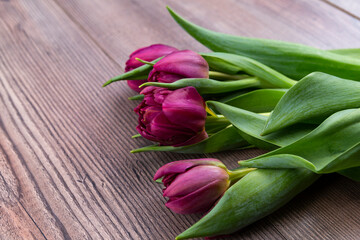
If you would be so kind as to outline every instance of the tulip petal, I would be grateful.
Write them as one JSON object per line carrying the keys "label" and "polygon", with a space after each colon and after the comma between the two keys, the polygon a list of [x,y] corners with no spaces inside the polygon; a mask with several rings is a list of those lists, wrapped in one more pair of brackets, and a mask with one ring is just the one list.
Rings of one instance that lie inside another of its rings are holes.
{"label": "tulip petal", "polygon": [[194,136],[188,140],[179,144],[173,145],[175,147],[187,146],[195,144],[200,142],[208,138],[208,135],[204,128],[203,131]]}
{"label": "tulip petal", "polygon": [[183,76],[182,78],[209,78],[209,67],[207,62],[198,53],[188,50],[181,50],[183,51],[178,51],[171,53],[162,59],[154,65],[154,70],[158,72],[165,72],[178,75]]}
{"label": "tulip petal", "polygon": [[142,137],[143,137],[151,141],[156,141],[158,140],[157,137],[151,134],[146,131],[146,128],[142,127],[140,125],[136,127],[136,129]]}
{"label": "tulip petal", "polygon": [[140,62],[135,58],[139,58],[146,61],[152,61],[158,58],[169,54],[172,52],[176,51],[177,49],[173,47],[161,44],[154,44],[149,46],[141,48],[137,50],[130,54],[128,61],[126,62],[126,66],[125,71],[127,72],[144,64]]}
{"label": "tulip petal", "polygon": [[[176,51],[177,49],[170,46],[165,45],[161,44],[155,44],[147,47],[141,48],[137,50],[130,54],[129,58],[126,63],[125,72],[127,72],[139,67],[143,65],[143,63],[135,59],[139,58],[146,61],[152,61],[158,58],[169,54],[172,52]],[[139,92],[144,88],[139,88],[140,85],[148,81],[145,79],[143,80],[128,80],[127,83],[130,88],[137,92]]]}
{"label": "tulip petal", "polygon": [[142,117],[141,122],[144,124],[151,123],[160,113],[161,115],[161,107],[155,106],[148,106],[150,107],[146,107],[146,111],[144,111],[143,115],[142,113]]}
{"label": "tulip petal", "polygon": [[207,185],[211,182],[218,180],[219,181],[228,180],[229,176],[226,170],[223,169],[216,166],[206,165],[199,165],[201,166],[196,166],[188,170],[184,173],[179,175],[172,181],[170,186],[166,188],[162,196],[171,198],[176,197],[181,197],[189,194],[198,190]]}
{"label": "tulip petal", "polygon": [[144,100],[146,105],[157,105],[161,106],[168,94],[170,94],[172,91],[165,88],[151,87],[145,87],[140,93],[144,95]]}
{"label": "tulip petal", "polygon": [[154,69],[150,72],[148,80],[149,82],[153,82],[170,83],[171,83],[183,78],[184,78],[184,76],[176,74],[165,72],[159,72],[155,70],[157,69]]}
{"label": "tulip petal", "polygon": [[185,128],[189,128],[195,132],[199,132],[203,130],[207,114],[206,115],[205,105],[204,101],[200,95],[194,87],[186,87],[174,91],[167,96],[162,105],[164,113],[171,123],[176,124]]}
{"label": "tulip petal", "polygon": [[195,166],[204,165],[211,165],[218,166],[222,168],[226,169],[225,165],[220,161],[216,159],[212,158],[205,158],[201,159],[195,159],[185,160],[175,161],[167,164],[158,169],[154,177],[154,180],[156,180],[167,175],[172,174],[176,174],[185,172],[188,169]]}
{"label": "tulip petal", "polygon": [[204,212],[210,209],[217,200],[225,192],[229,185],[229,181],[218,180],[214,180],[205,186],[183,197],[173,199],[175,200],[170,199],[165,205],[173,211],[180,214],[190,214]]}
{"label": "tulip petal", "polygon": [[164,112],[160,112],[146,127],[147,131],[154,135],[155,136],[157,136],[159,142],[163,145],[170,145],[179,144],[186,141],[190,138],[196,134],[189,129],[183,128],[180,126],[175,125],[169,122],[166,117],[165,118]]}
{"label": "tulip petal", "polygon": [[137,92],[139,92],[144,88],[139,88],[139,86],[148,81],[146,80],[148,79],[143,79],[145,80],[127,80],[127,83],[129,87],[133,90]]}
{"label": "tulip petal", "polygon": [[[179,174],[173,173],[175,174],[170,174],[163,177],[162,181],[166,189],[168,186],[169,186],[176,177]],[[163,193],[165,190],[165,189],[163,189]]]}
{"label": "tulip petal", "polygon": [[163,88],[151,87],[147,87],[140,93],[144,95],[144,99],[134,110],[139,116],[137,130],[142,136],[150,140],[159,142],[161,145],[170,146],[182,146],[188,144],[194,144],[207,138],[207,134],[204,130],[206,115],[205,104],[202,98],[194,87],[188,87],[174,91]]}

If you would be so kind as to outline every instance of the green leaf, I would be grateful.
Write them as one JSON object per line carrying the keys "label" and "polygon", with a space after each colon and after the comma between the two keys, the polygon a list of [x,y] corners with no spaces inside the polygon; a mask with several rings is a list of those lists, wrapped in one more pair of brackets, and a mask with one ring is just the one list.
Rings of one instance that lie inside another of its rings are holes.
{"label": "green leaf", "polygon": [[201,53],[201,54],[209,64],[210,67],[222,72],[229,74],[237,74],[242,71],[255,77],[251,77],[239,80],[229,81],[219,81],[211,79],[191,78],[178,80],[172,83],[148,82],[143,84],[142,86],[154,86],[172,89],[177,89],[189,86],[192,86],[196,88],[200,94],[217,94],[235,91],[248,88],[289,88],[297,82],[272,69],[261,63],[249,58],[227,53]]}
{"label": "green leaf", "polygon": [[351,57],[360,59],[360,48],[355,48],[351,49],[337,49],[327,50],[330,52],[342,55]]}
{"label": "green leaf", "polygon": [[208,30],[192,23],[186,20],[177,14],[168,7],[169,12],[176,22],[195,39],[207,47],[215,52],[223,52],[241,55],[254,59],[294,79],[299,79],[314,71],[319,71],[349,79],[360,80],[360,60],[350,57],[311,47],[299,44],[272,40],[242,37],[229,35]]}
{"label": "green leaf", "polygon": [[245,74],[228,74],[224,72],[211,71],[210,69],[209,73],[209,77],[210,79],[226,81],[227,80],[237,80],[244,79],[250,77],[249,75]]}
{"label": "green leaf", "polygon": [[[235,126],[239,129],[239,134],[251,144],[257,147],[265,149],[272,150],[277,148],[286,146],[295,142],[311,132],[315,127],[315,125],[310,125],[306,124],[296,125],[289,129],[280,130],[265,136],[260,135],[261,131],[265,125],[266,121],[266,117],[234,107],[221,103],[213,101],[208,101],[207,104],[215,109],[223,115]],[[354,180],[360,181],[360,168],[351,168],[344,170],[340,171],[339,173]]]}
{"label": "green leaf", "polygon": [[213,108],[221,114],[226,118],[239,130],[239,134],[246,140],[251,144],[263,149],[272,150],[282,146],[285,146],[296,141],[313,130],[315,127],[312,125],[306,124],[298,125],[294,128],[283,130],[264,136],[261,135],[262,129],[264,128],[267,118],[267,117],[262,115],[251,112],[238,108],[222,103],[214,101],[207,101],[207,105]]}
{"label": "green leaf", "polygon": [[351,168],[343,170],[337,173],[341,173],[340,174],[353,180],[356,181],[360,182],[360,167],[354,167],[356,168]]}
{"label": "green leaf", "polygon": [[268,153],[252,159],[240,162],[242,166],[261,168],[296,168],[303,167],[308,169],[317,173],[329,173],[360,166],[360,109],[347,109],[334,114],[327,119],[313,131],[302,138],[288,145]]}
{"label": "green leaf", "polygon": [[260,81],[256,78],[251,78],[233,81],[219,81],[210,79],[192,78],[181,79],[176,81],[172,83],[148,82],[141,85],[142,86],[153,86],[166,88],[171,89],[176,89],[183,88],[189,86],[194,86],[201,95],[206,94],[217,94],[222,93],[231,92],[247,88],[256,87],[260,87]]}
{"label": "green leaf", "polygon": [[205,125],[205,129],[208,135],[211,135],[227,127],[232,124],[226,119],[227,118],[216,116],[217,117],[211,116],[207,116]]}
{"label": "green leaf", "polygon": [[136,134],[131,137],[131,138],[135,139],[136,138],[142,137],[141,134]]}
{"label": "green leaf", "polygon": [[249,173],[227,190],[223,196],[211,211],[192,226],[178,236],[176,240],[201,237],[210,237],[229,234],[237,231],[275,211],[292,199],[292,198],[312,184],[319,176],[305,169],[284,169],[280,170],[268,169],[258,169]]}
{"label": "green leaf", "polygon": [[[147,79],[149,74],[153,67],[150,65],[144,64],[146,65],[143,65],[130,71],[124,73],[113,78],[112,78],[102,85],[104,87],[114,82],[124,80],[140,80]],[[157,59],[151,62],[151,63],[155,63],[159,61],[159,60],[164,57],[161,57]]]}
{"label": "green leaf", "polygon": [[143,100],[144,99],[144,95],[142,94],[137,94],[139,95],[135,95],[128,98],[130,100]]}
{"label": "green leaf", "polygon": [[284,94],[286,93],[287,89],[259,89],[243,94],[234,96],[230,98],[230,97],[223,99],[217,101],[239,108],[256,113],[260,113],[271,112]]}
{"label": "green leaf", "polygon": [[[320,176],[304,168],[294,169],[259,169],[251,172],[226,191],[224,195],[211,211],[191,227],[177,237],[176,239],[184,239],[209,236],[209,237],[233,233],[273,212],[282,206],[297,194],[312,184]],[[302,162],[303,166],[313,166],[326,172],[330,172],[342,169],[344,166],[349,167],[357,166],[359,157],[360,109],[350,109],[336,113],[309,134],[304,133],[299,134],[296,129],[286,137],[278,132],[264,137],[260,136],[260,126],[265,124],[266,117],[246,111],[221,103],[211,101],[206,103],[223,114],[229,121],[238,126],[243,133],[266,143],[283,144],[290,144],[291,149],[296,155],[310,157],[314,161]],[[336,160],[329,162],[327,157],[329,153]],[[286,148],[286,146],[272,152],[280,151]],[[300,147],[306,145],[306,147],[299,149]]]}
{"label": "green leaf", "polygon": [[154,145],[136,149],[131,151],[133,153],[143,152],[150,151],[167,151],[181,153],[210,153],[231,150],[239,148],[243,148],[249,146],[249,145],[238,133],[235,127],[230,126],[212,135],[208,138],[198,143],[191,145],[179,147],[165,146],[160,146]]}
{"label": "green leaf", "polygon": [[[231,74],[236,74],[240,72],[244,72],[248,74],[259,78],[261,87],[266,88],[266,87],[277,88],[289,88],[297,82],[293,80],[280,73],[256,60],[247,57],[241,56],[235,54],[216,52],[211,53],[200,53],[203,58],[207,61],[210,67],[215,68],[219,71],[226,72],[230,67],[228,66],[233,66],[233,72],[228,72]],[[237,69],[237,71],[234,70]]]}
{"label": "green leaf", "polygon": [[336,112],[344,109],[360,107],[360,82],[343,79],[323,73],[316,72],[308,75],[291,88],[287,92],[281,99],[268,120],[265,128],[262,134],[265,135],[278,130],[297,123],[306,121],[307,122],[319,123],[327,117]]}

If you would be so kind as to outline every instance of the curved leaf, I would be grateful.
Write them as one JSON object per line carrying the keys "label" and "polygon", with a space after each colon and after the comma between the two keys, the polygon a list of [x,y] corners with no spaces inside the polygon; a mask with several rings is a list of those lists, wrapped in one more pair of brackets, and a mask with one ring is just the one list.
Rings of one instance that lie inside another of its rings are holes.
{"label": "curved leaf", "polygon": [[176,240],[201,237],[211,237],[221,235],[226,235],[235,232],[260,219],[270,214],[285,204],[295,196],[313,183],[319,176],[305,169],[284,169],[280,170],[268,169],[258,169],[249,173],[228,189],[223,196],[211,211],[192,226],[178,236]]}
{"label": "curved leaf", "polygon": [[205,125],[205,129],[208,135],[210,135],[214,134],[219,131],[227,127],[232,124],[226,119],[227,118],[216,116],[217,117],[211,116],[207,116]]}
{"label": "curved leaf", "polygon": [[[240,109],[221,103],[213,101],[208,101],[207,104],[215,108],[215,109],[226,117],[227,117],[230,122],[239,129],[239,134],[251,144],[259,148],[271,150],[288,145],[295,142],[303,137],[313,130],[316,127],[313,125],[296,125],[290,129],[280,130],[279,131],[265,136],[261,136],[261,130],[265,125],[266,121],[266,117],[256,114]],[[360,168],[351,168],[344,170],[340,171],[339,173],[356,181],[360,181]],[[246,161],[242,161],[241,164],[245,162]]]}
{"label": "curved leaf", "polygon": [[351,168],[343,170],[339,172],[338,173],[355,181],[359,181],[360,183],[360,167],[354,167],[356,168]]}
{"label": "curved leaf", "polygon": [[304,167],[317,173],[327,173],[334,172],[349,168],[360,166],[360,109],[349,109],[335,113],[327,119],[313,131],[302,138],[286,146],[252,159],[240,162],[241,165],[249,167],[266,168],[289,168]]}
{"label": "curved leaf", "polygon": [[195,78],[191,78],[181,79],[176,81],[172,83],[148,82],[141,85],[142,86],[151,86],[162,87],[170,89],[176,89],[183,88],[189,86],[195,87],[200,94],[215,94],[222,93],[231,92],[247,88],[258,87],[260,86],[260,82],[257,78],[254,77],[245,79],[232,81],[220,81],[209,79]]}
{"label": "curved leaf", "polygon": [[323,120],[327,117],[336,112],[344,109],[360,107],[360,82],[344,79],[318,72],[310,74],[301,80],[286,93],[281,99],[269,118],[262,134],[266,135],[270,133],[299,122],[310,121],[315,123]]}
{"label": "curved leaf", "polygon": [[287,89],[258,89],[247,93],[235,96],[231,98],[227,97],[228,98],[221,100],[217,100],[220,102],[239,108],[249,111],[257,113],[262,113],[269,112],[273,111],[273,110],[283,95],[286,93]]}
{"label": "curved leaf", "polygon": [[143,100],[144,99],[144,95],[142,94],[137,94],[139,95],[135,95],[128,98],[130,100],[135,100],[133,101],[139,100]]}
{"label": "curved leaf", "polygon": [[212,135],[208,138],[198,143],[192,145],[179,147],[166,146],[162,146],[154,145],[136,149],[131,151],[133,153],[143,152],[150,151],[167,151],[181,153],[210,153],[223,151],[230,150],[247,147],[249,145],[238,133],[235,127],[230,126]]}
{"label": "curved leaf", "polygon": [[216,52],[225,52],[242,55],[256,60],[294,79],[299,79],[314,71],[319,71],[349,79],[360,80],[360,60],[323,50],[299,44],[265,39],[249,38],[229,35],[211,31],[196,25],[186,20],[177,14],[168,7],[169,12],[176,22],[195,39],[210,49]]}
{"label": "curved leaf", "polygon": [[234,74],[228,74],[224,72],[226,71],[221,72],[217,71],[213,71],[215,70],[210,66],[208,67],[212,70],[209,71],[209,78],[211,79],[224,81],[231,80],[239,80],[244,79],[250,77],[250,76],[244,73]]}
{"label": "curved leaf", "polygon": [[251,144],[256,146],[260,148],[271,150],[275,149],[279,147],[288,145],[296,141],[313,130],[315,127],[312,125],[305,124],[299,125],[293,128],[279,131],[270,134],[266,136],[262,136],[261,133],[265,125],[267,118],[266,116],[261,115],[238,108],[222,103],[214,101],[207,101],[208,106],[212,107],[230,121],[233,125],[239,129],[239,134]]}
{"label": "curved leaf", "polygon": [[243,161],[239,162],[240,165],[245,166],[261,168],[277,168],[275,169],[284,168],[305,168],[318,174],[321,174],[337,172],[347,169],[355,169],[356,167],[360,167],[360,143],[337,157],[333,158],[329,157],[325,158],[317,159],[313,162],[299,156],[290,154],[282,154],[272,155],[260,158],[247,161]]}
{"label": "curved leaf", "polygon": [[327,50],[330,52],[335,53],[337,54],[346,56],[355,58],[360,59],[360,48],[354,48],[350,49],[337,49]]}
{"label": "curved leaf", "polygon": [[[147,79],[149,74],[153,67],[154,66],[146,64],[139,67],[112,78],[102,85],[104,87],[114,82],[124,80],[140,80]],[[161,57],[157,59],[151,62],[151,63],[155,63],[159,61],[159,60],[164,57]]]}
{"label": "curved leaf", "polygon": [[[226,71],[223,65],[230,66],[236,66],[239,70],[237,71],[242,71],[253,76],[258,77],[261,82],[261,86],[265,88],[266,87],[289,88],[297,82],[293,80],[280,73],[269,67],[255,60],[250,58],[229,53],[212,52],[210,53],[201,53],[201,56],[208,62],[210,67],[218,69],[220,71]],[[233,73],[235,74],[239,72]]]}

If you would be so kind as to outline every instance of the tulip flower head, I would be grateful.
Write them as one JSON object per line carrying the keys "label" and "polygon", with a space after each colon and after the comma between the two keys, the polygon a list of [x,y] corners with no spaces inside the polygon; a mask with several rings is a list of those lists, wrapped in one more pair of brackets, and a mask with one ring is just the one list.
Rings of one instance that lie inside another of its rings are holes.
{"label": "tulip flower head", "polygon": [[[172,52],[177,51],[177,49],[173,47],[161,44],[155,44],[147,47],[141,48],[137,50],[130,54],[129,58],[126,63],[125,72],[127,72],[139,67],[145,64],[139,61],[135,59],[137,58],[147,61],[152,61],[160,57],[165,56],[171,53]],[[140,85],[148,81],[145,79],[143,80],[128,80],[127,82],[130,88],[138,92],[140,92],[142,89],[139,88]]]}
{"label": "tulip flower head", "polygon": [[160,143],[160,145],[175,146],[182,146],[194,144],[207,138],[208,136],[205,130],[205,123],[206,117],[205,102],[194,87],[187,87],[175,90],[171,90],[163,88],[153,87],[147,87],[140,93],[144,95],[144,100],[133,110],[139,115],[137,130],[143,137]]}
{"label": "tulip flower head", "polygon": [[204,58],[197,53],[189,50],[182,50],[173,52],[163,58],[153,66],[153,68],[149,75],[148,82],[156,82],[171,83],[177,80],[185,78],[209,78],[209,68],[208,64]]}
{"label": "tulip flower head", "polygon": [[197,159],[193,160],[185,160],[172,162],[165,165],[158,170],[154,176],[154,180],[161,178],[165,188],[163,191],[163,196],[169,198],[166,204],[167,207],[173,211],[180,214],[189,214],[203,212],[209,210],[230,186],[230,180],[228,172],[225,165],[217,159]]}

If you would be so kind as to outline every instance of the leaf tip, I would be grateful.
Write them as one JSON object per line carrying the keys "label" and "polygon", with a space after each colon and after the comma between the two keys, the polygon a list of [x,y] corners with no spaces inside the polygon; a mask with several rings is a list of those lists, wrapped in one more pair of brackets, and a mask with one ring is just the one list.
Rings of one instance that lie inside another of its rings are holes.
{"label": "leaf tip", "polygon": [[170,7],[169,5],[166,5],[166,8],[170,14],[174,13],[174,12]]}
{"label": "leaf tip", "polygon": [[252,167],[251,161],[238,161],[238,163],[240,166],[249,167],[249,166]]}
{"label": "leaf tip", "polygon": [[148,86],[152,85],[151,84],[151,82],[147,82],[142,84],[138,87],[140,88]]}
{"label": "leaf tip", "polygon": [[272,128],[266,126],[264,130],[260,133],[260,136],[265,136],[275,131],[276,129],[275,130]]}
{"label": "leaf tip", "polygon": [[102,87],[106,87],[108,85],[112,83],[112,79],[109,80],[102,85]]}
{"label": "leaf tip", "polygon": [[173,17],[175,21],[177,21],[182,18],[173,10],[167,5],[166,7],[168,11],[172,17],[172,19]]}
{"label": "leaf tip", "polygon": [[271,116],[272,118],[271,114],[270,116],[267,121],[266,120],[265,126],[261,133],[260,132],[260,136],[265,136],[277,130],[275,125],[275,129],[272,123],[271,122]]}
{"label": "leaf tip", "polygon": [[187,238],[182,236],[184,234],[182,233],[174,238],[176,239],[174,240],[182,240]]}

